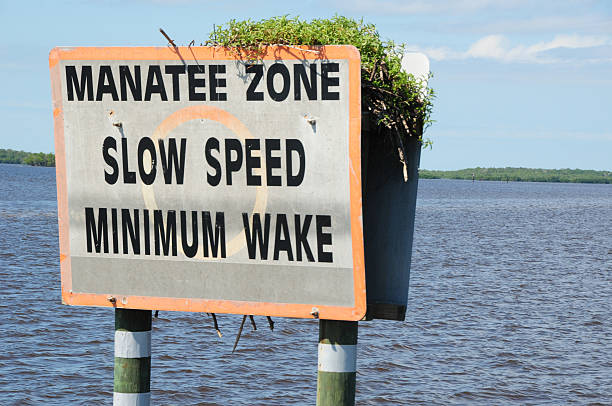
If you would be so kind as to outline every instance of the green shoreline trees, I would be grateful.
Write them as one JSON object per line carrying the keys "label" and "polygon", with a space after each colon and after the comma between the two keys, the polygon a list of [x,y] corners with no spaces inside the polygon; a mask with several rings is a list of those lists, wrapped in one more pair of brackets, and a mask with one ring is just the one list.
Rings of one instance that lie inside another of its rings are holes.
{"label": "green shoreline trees", "polygon": [[[612,184],[612,171],[604,171],[573,169],[541,169],[508,167],[502,168],[485,168],[477,167],[451,171],[426,170],[421,168],[418,175],[422,179],[450,179],[488,181],[546,182],[567,183],[589,183]],[[55,167],[55,157],[53,153],[32,153],[7,149],[0,149],[0,163]]]}
{"label": "green shoreline trees", "polygon": [[612,171],[603,171],[572,169],[538,169],[509,167],[501,168],[484,168],[476,167],[452,171],[420,170],[419,175],[420,179],[452,179],[498,181],[548,182],[567,183],[589,183],[612,184]]}
{"label": "green shoreline trees", "polygon": [[34,166],[55,167],[55,157],[53,153],[48,153],[46,154],[41,152],[37,153],[33,153],[8,149],[0,149],[0,163],[15,164],[20,164]]}

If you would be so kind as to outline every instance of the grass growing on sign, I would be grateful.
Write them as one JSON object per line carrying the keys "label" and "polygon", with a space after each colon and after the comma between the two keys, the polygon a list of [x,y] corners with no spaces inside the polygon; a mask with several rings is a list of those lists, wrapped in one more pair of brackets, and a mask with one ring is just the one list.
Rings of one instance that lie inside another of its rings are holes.
{"label": "grass growing on sign", "polygon": [[378,126],[379,132],[401,150],[400,160],[406,156],[404,144],[408,137],[412,137],[422,142],[427,146],[431,145],[431,141],[422,139],[422,129],[426,128],[432,123],[431,116],[434,93],[425,82],[401,70],[401,60],[406,48],[391,41],[382,41],[374,25],[344,17],[336,16],[330,19],[314,19],[309,21],[283,16],[257,21],[247,20],[241,21],[233,20],[220,27],[215,27],[205,45],[241,48],[245,57],[255,59],[269,45],[306,45],[310,46],[325,45],[352,45],[359,49],[361,56],[362,110],[370,113]]}

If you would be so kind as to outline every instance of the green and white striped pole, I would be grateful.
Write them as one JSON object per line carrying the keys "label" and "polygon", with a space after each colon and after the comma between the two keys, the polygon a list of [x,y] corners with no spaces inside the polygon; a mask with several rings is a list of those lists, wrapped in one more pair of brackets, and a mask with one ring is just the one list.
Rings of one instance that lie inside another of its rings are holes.
{"label": "green and white striped pole", "polygon": [[114,387],[113,406],[149,406],[150,402],[151,341],[151,311],[115,308],[115,347],[114,370]]}
{"label": "green and white striped pole", "polygon": [[327,320],[319,320],[318,368],[317,397],[317,406],[355,406],[356,364],[356,350],[358,331],[358,322]]}

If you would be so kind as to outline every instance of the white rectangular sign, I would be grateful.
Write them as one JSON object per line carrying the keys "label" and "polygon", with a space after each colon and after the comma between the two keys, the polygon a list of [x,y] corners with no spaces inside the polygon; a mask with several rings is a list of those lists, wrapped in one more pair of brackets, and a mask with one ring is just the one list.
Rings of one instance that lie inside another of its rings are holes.
{"label": "white rectangular sign", "polygon": [[365,286],[361,208],[360,141],[360,71],[358,50],[347,45],[310,48],[270,47],[255,60],[244,60],[236,50],[209,47],[173,48],[55,48],[50,55],[54,106],[63,301],[69,304],[137,308],[359,320],[365,313]]}

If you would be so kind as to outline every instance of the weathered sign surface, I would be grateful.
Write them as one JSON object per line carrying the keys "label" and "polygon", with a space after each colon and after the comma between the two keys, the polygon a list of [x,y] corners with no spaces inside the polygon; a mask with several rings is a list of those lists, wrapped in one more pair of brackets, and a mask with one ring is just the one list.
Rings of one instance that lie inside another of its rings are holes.
{"label": "weathered sign surface", "polygon": [[62,291],[65,304],[136,308],[359,320],[366,311],[361,198],[360,127],[360,61],[357,49],[346,45],[313,48],[271,47],[258,60],[242,60],[234,51],[208,47],[176,48],[57,48],[51,51],[50,62],[54,105]]}

